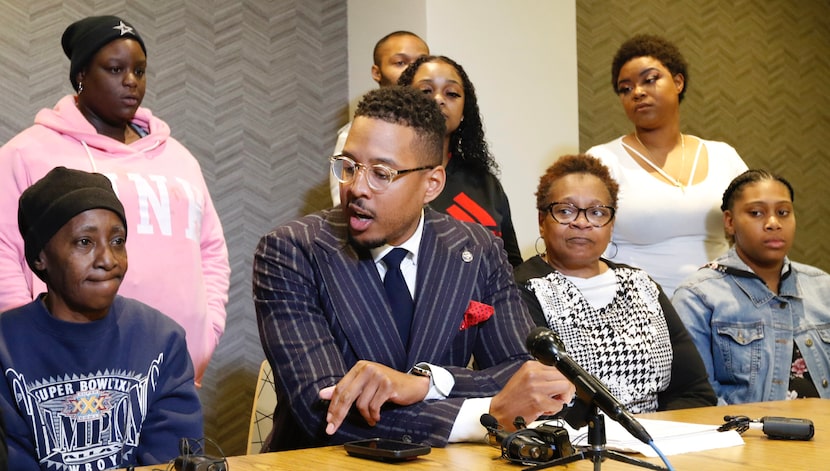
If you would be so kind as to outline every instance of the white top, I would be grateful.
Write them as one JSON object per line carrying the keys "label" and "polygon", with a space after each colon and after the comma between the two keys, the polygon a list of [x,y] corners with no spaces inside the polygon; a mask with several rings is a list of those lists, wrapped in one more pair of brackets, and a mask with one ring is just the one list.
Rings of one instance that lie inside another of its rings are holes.
{"label": "white top", "polygon": [[600,310],[612,302],[616,294],[618,282],[613,270],[609,267],[604,273],[588,278],[564,275],[563,276],[572,282],[580,291],[588,303],[595,309]]}
{"label": "white top", "polygon": [[728,244],[725,238],[720,207],[723,193],[733,178],[745,171],[747,167],[735,150],[726,143],[699,139],[708,152],[708,174],[702,182],[683,188],[679,188],[656,178],[644,169],[624,148],[621,137],[610,142],[590,148],[587,153],[598,158],[607,166],[620,187],[612,240],[616,245],[611,244],[605,254],[613,261],[641,268],[660,284],[669,298],[682,280],[709,261],[728,251]]}

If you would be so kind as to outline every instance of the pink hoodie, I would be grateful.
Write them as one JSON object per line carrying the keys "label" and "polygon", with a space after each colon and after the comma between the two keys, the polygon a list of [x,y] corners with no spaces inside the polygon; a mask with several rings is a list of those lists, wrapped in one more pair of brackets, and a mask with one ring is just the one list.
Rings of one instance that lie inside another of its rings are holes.
{"label": "pink hoodie", "polygon": [[186,332],[188,349],[193,361],[198,385],[225,327],[230,270],[226,245],[220,221],[212,202],[198,163],[185,147],[171,137],[169,127],[145,108],[139,108],[133,122],[148,131],[148,135],[128,145],[99,134],[77,109],[74,96],[69,95],[60,100],[54,109],[43,109],[37,114],[34,125],[17,135],[0,149],[0,216],[0,255],[0,312],[29,302],[46,289],[45,284],[32,274],[25,261],[23,243],[17,224],[18,198],[23,191],[53,168],[59,166],[101,173],[108,177],[124,206],[127,215],[129,269],[119,291],[120,295],[137,299],[157,309],[182,325]]}

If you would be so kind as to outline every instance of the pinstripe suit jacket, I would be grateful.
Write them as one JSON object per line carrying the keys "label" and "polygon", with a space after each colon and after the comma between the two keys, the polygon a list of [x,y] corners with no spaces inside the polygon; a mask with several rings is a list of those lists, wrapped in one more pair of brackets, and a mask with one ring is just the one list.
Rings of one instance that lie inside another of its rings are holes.
{"label": "pinstripe suit jacket", "polygon": [[[458,410],[465,398],[494,396],[524,361],[530,359],[523,342],[533,326],[515,283],[501,241],[480,225],[460,222],[427,208],[418,261],[416,303],[409,352],[400,341],[378,271],[368,251],[356,251],[347,241],[347,225],[342,211],[335,207],[283,225],[263,237],[255,251],[253,289],[260,336],[267,357],[275,373],[278,397],[270,450],[343,443],[350,440],[377,436],[445,446]],[[406,407],[387,405],[375,427],[368,426],[354,410],[332,438],[324,434],[327,405],[319,403],[318,391],[335,384],[361,359],[375,361],[404,372],[421,360],[447,368],[456,378],[450,398],[439,401],[426,401]],[[460,331],[464,313],[472,300],[493,306],[496,312],[489,320]],[[479,370],[465,368],[474,354]]]}

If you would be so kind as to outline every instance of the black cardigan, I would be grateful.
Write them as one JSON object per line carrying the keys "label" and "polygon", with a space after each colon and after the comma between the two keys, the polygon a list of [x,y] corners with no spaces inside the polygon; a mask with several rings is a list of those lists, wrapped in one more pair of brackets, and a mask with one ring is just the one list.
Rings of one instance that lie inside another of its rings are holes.
{"label": "black cardigan", "polygon": [[[658,284],[655,282],[659,290],[659,301],[668,326],[673,355],[670,384],[666,390],[658,393],[658,410],[681,409],[717,405],[717,398],[708,380],[707,372],[698,352],[686,328],[680,319],[671,303]],[[543,277],[556,271],[538,255],[517,266],[514,273],[515,279],[521,291],[522,297],[536,325],[548,327],[542,308],[535,295],[527,287],[529,280]],[[631,266],[618,264],[602,259],[612,269]]]}

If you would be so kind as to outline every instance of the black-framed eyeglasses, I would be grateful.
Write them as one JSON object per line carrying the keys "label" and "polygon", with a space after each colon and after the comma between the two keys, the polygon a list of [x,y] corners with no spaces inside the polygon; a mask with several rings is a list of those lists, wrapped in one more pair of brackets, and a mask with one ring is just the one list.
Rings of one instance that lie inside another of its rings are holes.
{"label": "black-framed eyeglasses", "polygon": [[599,205],[586,208],[580,208],[570,203],[554,202],[542,209],[549,213],[554,220],[561,224],[569,224],[575,221],[579,218],[580,213],[584,213],[587,221],[594,227],[602,227],[611,222],[615,214],[615,208],[611,206]]}
{"label": "black-framed eyeglasses", "polygon": [[397,170],[382,164],[367,165],[358,163],[350,158],[341,154],[330,157],[331,173],[340,183],[348,184],[353,182],[358,174],[359,170],[363,169],[367,179],[369,188],[378,193],[384,192],[397,177],[413,172],[432,169],[437,166],[424,166],[416,168]]}

